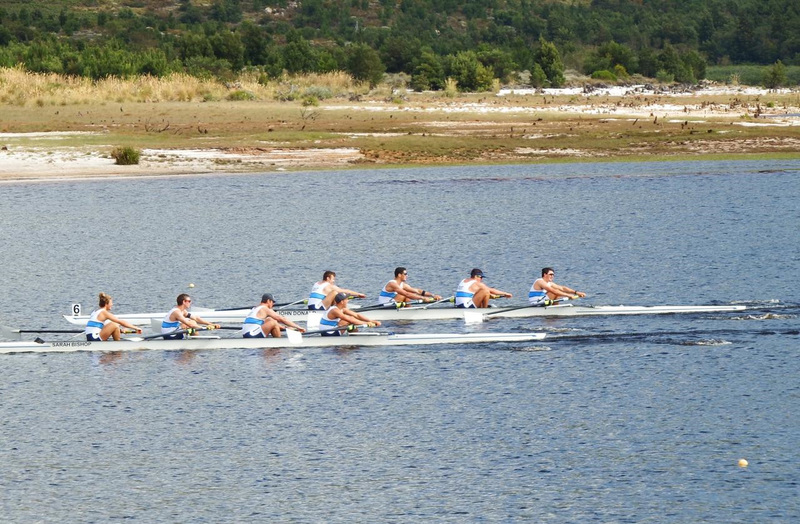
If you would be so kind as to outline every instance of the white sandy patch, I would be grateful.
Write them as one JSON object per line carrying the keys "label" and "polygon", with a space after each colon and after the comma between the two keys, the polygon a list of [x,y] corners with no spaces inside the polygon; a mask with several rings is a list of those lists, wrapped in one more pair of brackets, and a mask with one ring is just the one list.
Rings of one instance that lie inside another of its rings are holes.
{"label": "white sandy patch", "polygon": [[796,126],[800,125],[800,119],[796,119],[793,121],[783,121],[775,119],[771,119],[774,121],[768,122],[735,122],[733,124],[748,127],[789,127]]}
{"label": "white sandy patch", "polygon": [[534,148],[520,147],[515,149],[515,153],[523,155],[559,156],[573,156],[577,157],[598,156],[606,156],[605,154],[591,153],[580,150],[567,148],[563,149],[544,149]]}
{"label": "white sandy patch", "polygon": [[0,139],[36,138],[39,139],[46,138],[55,139],[64,139],[72,136],[89,135],[99,135],[103,133],[89,131],[53,131],[49,132],[7,133],[0,133]]}
{"label": "white sandy patch", "polygon": [[52,179],[82,177],[173,175],[184,174],[203,174],[221,172],[249,172],[277,170],[292,168],[334,167],[363,159],[360,150],[355,148],[281,149],[249,149],[240,152],[215,149],[143,149],[139,165],[119,166],[107,153],[80,148],[10,148],[0,151],[0,180],[39,179]]}
{"label": "white sandy patch", "polygon": [[[601,115],[622,119],[629,118],[730,118],[751,117],[757,114],[763,116],[779,116],[800,123],[800,107],[784,108],[781,112],[789,115],[776,115],[756,101],[743,102],[739,100],[730,104],[711,103],[700,100],[695,103],[670,103],[668,99],[731,95],[735,97],[746,96],[784,95],[799,92],[791,89],[768,90],[756,87],[724,86],[695,89],[662,91],[649,89],[644,86],[613,86],[585,91],[582,87],[538,90],[532,89],[501,89],[495,98],[487,97],[485,102],[455,102],[444,99],[419,105],[391,106],[379,102],[327,105],[320,109],[334,111],[469,114],[483,115],[500,114],[535,115],[546,113]],[[546,97],[570,96],[579,98],[577,104],[554,104]],[[530,105],[504,99],[505,95],[540,95],[532,98]],[[464,122],[457,122],[457,126],[478,125]]]}
{"label": "white sandy patch", "polygon": [[674,97],[697,96],[739,95],[754,96],[772,94],[788,94],[795,91],[787,88],[772,90],[754,86],[719,86],[705,87],[700,89],[668,90],[653,89],[643,85],[626,86],[588,87],[555,88],[533,89],[528,88],[522,89],[510,88],[498,90],[497,96],[514,95],[578,96],[593,97],[603,96],[614,97],[622,97],[638,95]]}

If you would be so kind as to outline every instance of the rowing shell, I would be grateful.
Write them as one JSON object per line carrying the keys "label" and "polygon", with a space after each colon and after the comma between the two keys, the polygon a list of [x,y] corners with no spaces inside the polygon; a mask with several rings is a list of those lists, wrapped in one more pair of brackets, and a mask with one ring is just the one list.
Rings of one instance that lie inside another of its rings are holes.
{"label": "rowing shell", "polygon": [[190,350],[253,349],[323,347],[348,346],[399,346],[412,345],[528,342],[545,339],[546,333],[478,333],[456,334],[402,334],[365,332],[355,333],[340,337],[304,337],[298,342],[291,342],[286,338],[231,338],[203,337],[178,340],[151,339],[145,340],[98,341],[94,342],[86,341],[14,342],[0,343],[0,354],[35,352],[39,353],[60,352],[101,351]]}
{"label": "rowing shell", "polygon": [[[374,320],[406,320],[410,321],[425,320],[451,320],[464,319],[466,311],[471,315],[488,313],[490,317],[507,318],[592,316],[599,315],[640,315],[706,313],[743,311],[745,306],[738,305],[698,306],[580,306],[569,304],[542,307],[480,308],[467,310],[453,307],[408,307],[399,309],[392,307],[365,311],[364,315]],[[241,323],[250,311],[248,308],[236,310],[204,310],[198,313],[205,320],[215,323]],[[163,319],[166,313],[142,313],[138,314],[120,314],[116,316],[137,325],[149,325],[153,319]],[[309,311],[305,309],[283,309],[276,312],[296,322],[308,320]],[[67,321],[76,325],[86,325],[89,316],[63,315]]]}

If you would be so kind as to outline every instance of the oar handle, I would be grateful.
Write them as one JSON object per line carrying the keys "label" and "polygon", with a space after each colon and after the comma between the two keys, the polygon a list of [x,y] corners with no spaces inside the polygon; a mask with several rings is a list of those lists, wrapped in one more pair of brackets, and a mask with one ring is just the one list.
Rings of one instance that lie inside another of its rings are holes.
{"label": "oar handle", "polygon": [[323,329],[311,331],[307,331],[302,333],[303,336],[327,333],[334,331],[338,331],[345,330],[351,332],[358,328],[368,328],[377,327],[377,324],[373,322],[369,322],[366,324],[348,324],[340,326],[333,326],[326,329]]}
{"label": "oar handle", "polygon": [[175,335],[184,334],[188,334],[190,335],[198,331],[212,330],[216,327],[209,325],[205,325],[198,328],[187,328],[174,331],[167,333],[163,333],[142,337],[142,340],[149,340],[153,339],[170,337]]}
{"label": "oar handle", "polygon": [[425,302],[422,300],[411,300],[413,301],[399,302],[387,302],[389,303],[368,306],[355,310],[360,313],[362,312],[383,309],[400,309],[409,305],[420,304]]}

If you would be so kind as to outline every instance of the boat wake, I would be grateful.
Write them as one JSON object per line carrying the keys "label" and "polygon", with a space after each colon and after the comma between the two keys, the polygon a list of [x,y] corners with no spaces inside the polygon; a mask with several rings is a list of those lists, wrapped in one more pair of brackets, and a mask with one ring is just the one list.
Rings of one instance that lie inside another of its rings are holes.
{"label": "boat wake", "polygon": [[734,341],[751,337],[797,335],[800,331],[796,329],[776,330],[746,330],[703,330],[681,331],[639,332],[593,333],[589,334],[553,336],[548,338],[548,342],[561,341],[569,343],[594,344],[630,343],[634,342],[684,346],[719,346],[735,344]]}

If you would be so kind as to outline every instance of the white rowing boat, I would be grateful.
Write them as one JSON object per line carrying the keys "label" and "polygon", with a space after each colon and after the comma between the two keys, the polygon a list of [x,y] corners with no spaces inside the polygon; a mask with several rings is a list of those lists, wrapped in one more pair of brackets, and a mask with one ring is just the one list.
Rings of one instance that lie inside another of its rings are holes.
{"label": "white rowing boat", "polygon": [[[394,307],[376,309],[362,308],[363,314],[374,320],[406,320],[410,321],[429,320],[452,320],[465,319],[465,316],[483,315],[490,318],[566,317],[581,316],[610,315],[696,314],[703,313],[732,312],[745,310],[745,306],[737,305],[691,306],[581,306],[570,304],[560,304],[545,307],[521,306],[506,308],[491,308],[463,309],[452,307],[438,307],[412,306],[398,309]],[[235,310],[203,310],[198,313],[205,320],[216,323],[241,323],[250,310],[245,308]],[[150,325],[152,320],[160,320],[167,314],[161,313],[118,314],[117,316],[136,325]],[[309,311],[305,309],[281,309],[276,312],[295,322],[308,320]],[[76,325],[86,325],[88,315],[63,315],[67,321]]]}
{"label": "white rowing boat", "polygon": [[315,347],[392,346],[445,344],[510,343],[528,342],[545,339],[546,333],[489,333],[443,334],[401,334],[370,332],[361,332],[339,337],[304,336],[298,341],[291,341],[287,338],[248,338],[194,337],[180,340],[148,339],[134,339],[115,341],[94,342],[74,340],[39,342],[35,341],[21,342],[0,342],[0,354],[34,352],[39,353],[62,352],[99,351],[107,352],[157,350],[195,350],[297,348]]}

